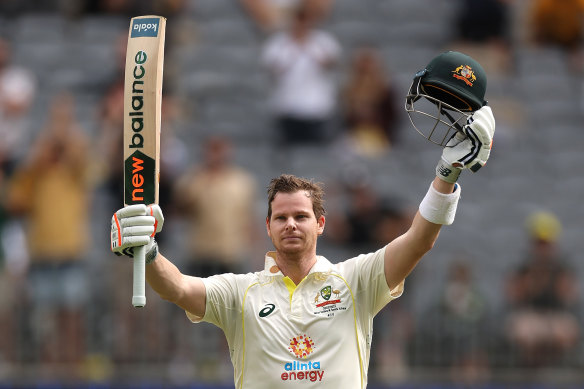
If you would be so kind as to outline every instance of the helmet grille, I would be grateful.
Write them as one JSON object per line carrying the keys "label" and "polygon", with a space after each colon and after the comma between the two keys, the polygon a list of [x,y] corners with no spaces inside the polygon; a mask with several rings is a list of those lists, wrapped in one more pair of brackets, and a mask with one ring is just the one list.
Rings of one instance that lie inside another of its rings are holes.
{"label": "helmet grille", "polygon": [[432,96],[424,94],[407,94],[405,107],[412,125],[420,134],[433,143],[444,147],[450,139],[465,125],[469,114],[462,111]]}

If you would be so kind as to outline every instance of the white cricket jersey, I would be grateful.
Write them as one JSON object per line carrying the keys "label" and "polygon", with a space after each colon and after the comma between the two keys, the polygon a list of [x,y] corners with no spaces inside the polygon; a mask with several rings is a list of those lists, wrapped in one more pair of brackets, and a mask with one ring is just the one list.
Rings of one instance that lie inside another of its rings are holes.
{"label": "white cricket jersey", "polygon": [[235,387],[248,389],[301,388],[366,388],[371,343],[373,318],[390,300],[400,296],[403,290],[403,282],[390,293],[384,274],[384,247],[374,253],[359,256],[334,265],[321,255],[305,279],[296,285],[279,270],[274,259],[275,252],[266,254],[264,271],[245,274],[221,274],[204,279],[207,296],[205,317],[201,318],[186,313],[193,322],[206,321],[215,324],[223,330],[227,339],[234,368]]}

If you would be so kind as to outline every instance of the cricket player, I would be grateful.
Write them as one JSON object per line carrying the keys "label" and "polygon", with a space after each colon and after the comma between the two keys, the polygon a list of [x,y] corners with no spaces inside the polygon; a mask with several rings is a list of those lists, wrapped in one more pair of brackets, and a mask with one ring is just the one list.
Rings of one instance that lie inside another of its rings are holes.
{"label": "cricket player", "polygon": [[[478,171],[488,161],[495,127],[494,117],[484,98],[486,75],[478,63],[461,53],[447,52],[436,57],[424,70],[417,73],[406,100],[406,110],[410,113],[420,112],[416,106],[422,98],[431,101],[436,108],[435,120],[455,132],[446,143],[436,169],[436,176],[432,181],[407,232],[378,250],[336,263],[316,254],[317,240],[323,234],[326,221],[322,187],[313,181],[289,175],[282,175],[272,180],[268,188],[266,229],[275,249],[266,254],[264,269],[254,273],[216,275],[206,278],[182,274],[176,266],[159,252],[153,235],[161,231],[164,220],[161,209],[156,205],[132,205],[117,211],[112,218],[112,251],[132,256],[132,247],[146,245],[146,281],[161,297],[181,307],[193,323],[206,321],[223,329],[229,345],[236,388],[365,388],[371,347],[373,318],[385,305],[402,294],[405,279],[424,255],[433,247],[442,226],[453,223],[461,190],[457,181],[462,170]],[[455,112],[466,119],[462,124],[455,117]]]}

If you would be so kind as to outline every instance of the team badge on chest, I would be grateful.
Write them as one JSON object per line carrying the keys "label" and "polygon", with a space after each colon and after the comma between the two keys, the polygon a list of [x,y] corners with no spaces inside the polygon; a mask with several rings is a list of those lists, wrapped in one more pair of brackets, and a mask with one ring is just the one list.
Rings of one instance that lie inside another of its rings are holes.
{"label": "team badge on chest", "polygon": [[316,294],[314,300],[315,308],[314,314],[323,315],[330,317],[334,316],[334,312],[341,310],[346,310],[346,307],[342,306],[343,299],[341,296],[342,293],[341,290],[337,289],[330,285],[327,285],[319,290]]}

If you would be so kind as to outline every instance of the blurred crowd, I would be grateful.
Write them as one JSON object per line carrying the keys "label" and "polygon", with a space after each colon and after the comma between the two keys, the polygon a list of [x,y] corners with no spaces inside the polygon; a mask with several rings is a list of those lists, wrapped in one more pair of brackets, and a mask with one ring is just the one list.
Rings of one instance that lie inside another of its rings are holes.
{"label": "blurred crowd", "polygon": [[[22,43],[0,27],[0,380],[126,380],[150,376],[181,382],[197,379],[212,382],[232,382],[227,346],[215,327],[190,325],[183,312],[148,292],[146,308],[137,311],[130,306],[132,267],[127,259],[114,257],[108,249],[110,215],[122,205],[123,172],[122,167],[123,90],[126,29],[119,30],[119,38],[109,43],[116,56],[99,60],[111,62],[113,71],[93,86],[97,96],[88,117],[80,113],[76,91],[65,87],[47,91],[47,82],[13,55]],[[453,245],[444,247],[444,271],[437,290],[424,289],[414,273],[408,287],[429,296],[422,308],[414,309],[414,297],[407,294],[387,307],[377,317],[369,381],[384,384],[406,381],[420,369],[439,372],[436,379],[483,383],[502,371],[540,371],[548,369],[583,369],[582,306],[577,264],[581,259],[565,254],[564,236],[578,236],[565,230],[560,216],[543,206],[515,222],[522,254],[512,259],[504,249],[497,255],[512,265],[500,269],[492,283],[485,283],[479,254]],[[349,46],[329,28],[339,6],[350,8],[351,0],[242,0],[233,8],[246,19],[260,48],[256,66],[266,80],[261,94],[265,100],[268,132],[262,136],[270,154],[263,165],[282,172],[298,164],[303,152],[319,154],[323,165],[329,153],[341,153],[344,161],[378,161],[407,149],[403,108],[404,87],[397,82],[382,50],[368,41]],[[198,276],[259,270],[269,245],[264,229],[266,168],[260,172],[238,158],[242,135],[215,133],[212,126],[194,135],[201,109],[180,92],[180,70],[172,66],[170,54],[164,78],[160,200],[167,222],[158,242],[184,272]],[[518,71],[514,53],[524,47],[551,47],[559,51],[568,71],[581,80],[583,62],[584,0],[456,0],[447,39],[435,52],[454,47],[477,57],[492,78],[514,79]],[[341,260],[358,253],[372,251],[404,232],[419,200],[403,195],[404,188],[380,192],[375,173],[358,164],[341,165],[337,174],[326,178],[329,212],[323,248]],[[0,18],[17,20],[33,13],[57,14],[70,23],[82,23],[88,15],[118,16],[123,22],[141,13],[166,15],[169,26],[178,18],[186,31],[168,31],[166,54],[182,46],[191,21],[183,20],[209,1],[169,0],[99,0],[38,2],[21,0],[0,2]],[[503,108],[501,112],[501,141],[522,129],[514,128],[519,119]],[[466,225],[477,234],[490,234],[479,225]],[[384,2],[398,14],[402,2]],[[435,165],[427,164],[428,177],[416,177],[425,184]],[[408,171],[408,160],[393,169]],[[252,150],[250,156],[260,158],[260,150]],[[500,207],[514,206],[501,200]],[[515,99],[507,107],[521,105]]]}

